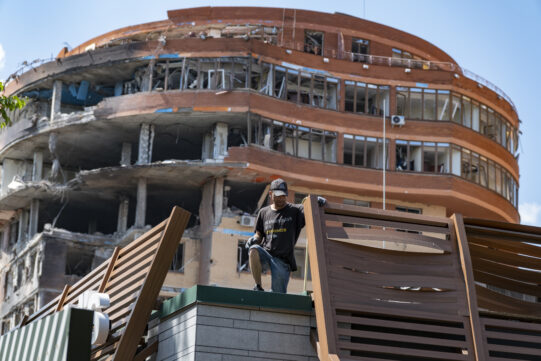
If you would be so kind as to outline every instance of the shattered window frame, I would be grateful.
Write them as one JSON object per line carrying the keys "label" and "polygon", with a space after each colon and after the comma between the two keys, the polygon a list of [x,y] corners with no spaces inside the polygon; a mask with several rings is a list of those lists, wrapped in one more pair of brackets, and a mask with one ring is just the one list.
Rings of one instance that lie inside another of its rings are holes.
{"label": "shattered window frame", "polygon": [[[495,192],[505,198],[517,209],[518,205],[517,193],[518,189],[517,182],[505,168],[489,158],[473,151],[450,143],[442,142],[434,142],[407,140],[397,139],[395,142],[395,171],[404,172],[447,174],[457,176],[471,182],[479,185],[484,188]],[[427,170],[427,165],[425,161],[426,153],[433,150],[434,166],[432,170]],[[417,149],[419,153],[418,157],[414,155]],[[414,158],[419,158],[417,163]],[[420,161],[421,166],[417,165]],[[413,146],[416,150],[412,150]]]}
{"label": "shattered window frame", "polygon": [[322,56],[323,54],[325,33],[323,31],[319,31],[306,29],[304,31],[304,43],[303,48],[305,53],[313,54],[315,55]]}

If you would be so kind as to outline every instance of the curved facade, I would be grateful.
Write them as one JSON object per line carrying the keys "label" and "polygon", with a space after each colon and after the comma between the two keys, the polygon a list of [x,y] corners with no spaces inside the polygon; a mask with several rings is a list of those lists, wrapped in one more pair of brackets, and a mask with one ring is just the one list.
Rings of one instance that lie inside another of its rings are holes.
{"label": "curved facade", "polygon": [[[275,8],[205,8],[169,11],[167,20],[119,29],[90,40],[73,49],[63,49],[55,60],[16,75],[7,84],[7,93],[30,97],[29,106],[13,116],[14,124],[0,133],[0,159],[3,165],[0,206],[3,225],[3,300],[1,315],[7,325],[17,324],[17,316],[51,298],[62,284],[75,280],[109,254],[113,248],[166,217],[171,206],[177,203],[196,214],[167,281],[173,291],[199,282],[248,287],[252,281],[245,269],[242,243],[251,232],[254,213],[265,202],[266,185],[277,176],[289,181],[291,202],[315,192],[335,201],[382,208],[418,213],[445,216],[453,213],[518,223],[518,114],[511,100],[491,83],[473,76],[437,47],[417,37],[383,25],[345,15]],[[302,289],[302,279],[292,278],[291,291]],[[304,257],[304,236],[300,236],[298,257]],[[62,261],[53,266],[46,259],[56,254]],[[48,273],[63,276],[59,283],[49,281]],[[382,184],[385,166],[385,197]]]}

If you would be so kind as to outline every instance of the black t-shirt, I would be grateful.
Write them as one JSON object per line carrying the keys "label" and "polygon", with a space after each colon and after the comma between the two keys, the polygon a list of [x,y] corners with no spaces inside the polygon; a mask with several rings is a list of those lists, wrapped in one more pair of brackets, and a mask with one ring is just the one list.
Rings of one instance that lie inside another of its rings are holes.
{"label": "black t-shirt", "polygon": [[269,206],[263,208],[259,211],[256,222],[255,230],[261,233],[264,238],[261,245],[273,256],[281,259],[291,266],[291,271],[296,271],[297,268],[294,256],[294,248],[301,230],[305,226],[304,209],[302,205],[288,203],[285,207],[279,210],[274,210]]}

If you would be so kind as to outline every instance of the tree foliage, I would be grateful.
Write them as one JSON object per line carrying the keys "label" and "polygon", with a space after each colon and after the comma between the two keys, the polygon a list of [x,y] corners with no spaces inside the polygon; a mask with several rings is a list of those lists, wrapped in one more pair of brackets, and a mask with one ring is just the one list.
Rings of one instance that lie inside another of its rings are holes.
{"label": "tree foliage", "polygon": [[2,82],[0,82],[0,128],[3,128],[11,124],[11,120],[7,112],[12,111],[17,109],[21,109],[25,106],[26,102],[25,100],[20,98],[16,96],[6,96],[3,94],[4,90],[4,86]]}

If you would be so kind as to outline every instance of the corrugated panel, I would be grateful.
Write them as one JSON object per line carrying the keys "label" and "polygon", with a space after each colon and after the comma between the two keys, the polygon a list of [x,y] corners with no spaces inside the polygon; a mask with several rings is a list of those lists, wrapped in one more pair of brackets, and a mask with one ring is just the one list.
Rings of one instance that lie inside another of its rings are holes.
{"label": "corrugated panel", "polygon": [[14,330],[0,337],[0,361],[62,361],[75,360],[82,361],[90,359],[90,351],[91,333],[93,312],[69,307],[64,310],[27,325],[19,329]]}

